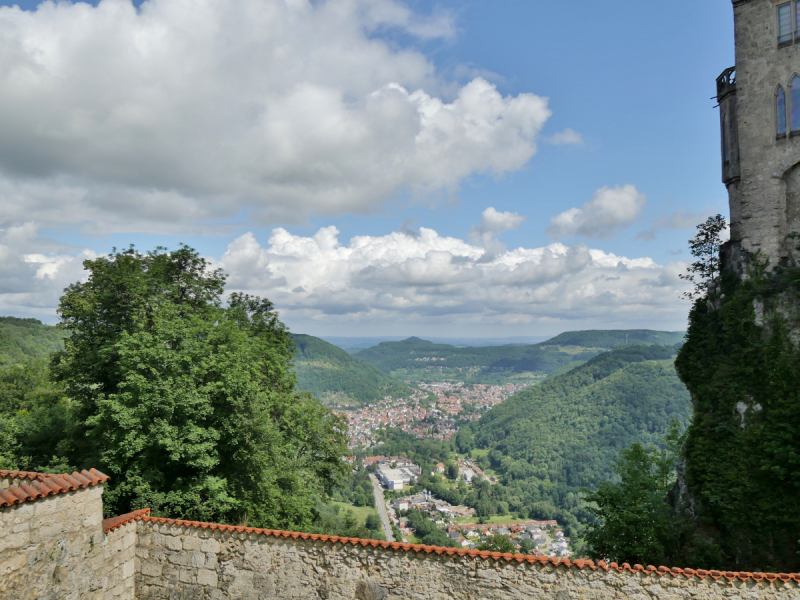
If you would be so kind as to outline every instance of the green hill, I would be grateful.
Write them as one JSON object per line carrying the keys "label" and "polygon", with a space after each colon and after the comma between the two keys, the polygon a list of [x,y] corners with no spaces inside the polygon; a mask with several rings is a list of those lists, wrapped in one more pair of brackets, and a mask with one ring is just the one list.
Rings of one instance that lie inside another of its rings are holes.
{"label": "green hill", "polygon": [[577,348],[543,347],[539,345],[521,345],[470,347],[458,347],[446,344],[437,344],[414,337],[398,342],[383,342],[371,348],[365,349],[357,354],[358,359],[369,363],[393,377],[407,379],[446,379],[449,374],[467,382],[473,379],[488,383],[491,375],[531,374],[541,376],[574,360],[585,361],[597,354],[598,350]]}
{"label": "green hill", "polygon": [[557,345],[562,346],[576,346],[608,349],[623,345],[634,344],[648,344],[671,345],[682,342],[686,332],[670,332],[647,330],[585,330],[565,332],[538,345],[543,346]]}
{"label": "green hill", "polygon": [[410,395],[412,390],[404,383],[392,379],[373,366],[349,355],[347,352],[316,337],[300,334],[291,334],[297,348],[294,362],[300,388],[309,391],[325,404],[367,404],[379,401],[385,396],[401,397]]}
{"label": "green hill", "polygon": [[588,360],[600,352],[626,343],[673,344],[680,342],[684,334],[680,332],[662,332],[646,330],[569,331],[542,343],[530,345],[463,347],[434,343],[414,337],[398,342],[383,342],[357,353],[358,359],[369,363],[395,378],[405,380],[454,380],[485,383],[503,383],[516,380],[536,380],[555,371],[573,367]]}
{"label": "green hill", "polygon": [[[471,487],[459,492],[428,479],[419,483],[451,503],[465,503],[475,508],[479,516],[510,514],[533,519],[556,518],[574,536],[580,521],[588,517],[580,497],[581,487],[595,489],[601,481],[615,478],[612,468],[620,451],[635,442],[661,445],[673,418],[685,427],[690,413],[690,394],[677,377],[673,364],[676,347],[655,345],[630,345],[604,352],[572,370],[521,391],[489,411],[478,421],[461,428],[454,440],[455,449],[464,454],[471,454],[486,471],[499,477],[499,485]],[[434,460],[436,452],[428,440],[417,440],[393,430],[385,438],[387,443],[379,450],[384,454],[404,453],[420,460]]]}
{"label": "green hill", "polygon": [[42,324],[39,320],[30,318],[0,317],[0,365],[7,365],[23,361],[30,358],[40,358],[47,357],[50,353],[63,348],[64,333],[55,327]]}

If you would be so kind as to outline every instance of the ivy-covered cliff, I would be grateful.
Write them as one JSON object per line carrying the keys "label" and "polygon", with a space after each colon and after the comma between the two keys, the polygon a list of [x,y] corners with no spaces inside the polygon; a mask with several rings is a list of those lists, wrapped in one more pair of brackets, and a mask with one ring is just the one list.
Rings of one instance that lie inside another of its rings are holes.
{"label": "ivy-covered cliff", "polygon": [[768,271],[756,258],[744,279],[725,271],[693,305],[685,343],[675,362],[678,374],[691,392],[695,412],[685,437],[682,467],[672,501],[678,512],[686,516],[685,556],[703,556],[717,568],[752,571],[800,571],[800,391],[800,267],[783,265]]}

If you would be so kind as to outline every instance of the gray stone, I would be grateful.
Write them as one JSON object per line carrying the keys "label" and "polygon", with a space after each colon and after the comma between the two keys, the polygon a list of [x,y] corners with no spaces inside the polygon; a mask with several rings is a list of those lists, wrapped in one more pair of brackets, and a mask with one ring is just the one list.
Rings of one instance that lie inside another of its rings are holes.
{"label": "gray stone", "polygon": [[369,582],[359,581],[356,585],[355,598],[359,600],[382,600],[387,597],[388,593],[386,589],[382,587],[378,584],[373,582]]}

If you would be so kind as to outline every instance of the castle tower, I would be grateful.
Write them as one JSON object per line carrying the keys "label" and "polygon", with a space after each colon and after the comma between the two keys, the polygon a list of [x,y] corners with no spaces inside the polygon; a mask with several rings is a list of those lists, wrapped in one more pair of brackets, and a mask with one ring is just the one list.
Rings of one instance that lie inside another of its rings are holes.
{"label": "castle tower", "polygon": [[717,97],[720,107],[722,164],[722,178],[728,190],[731,222],[731,246],[727,260],[740,249],[753,253],[760,251],[773,265],[788,256],[793,245],[786,242],[788,233],[800,232],[800,0],[733,0],[734,16],[736,65],[724,71],[717,80]]}

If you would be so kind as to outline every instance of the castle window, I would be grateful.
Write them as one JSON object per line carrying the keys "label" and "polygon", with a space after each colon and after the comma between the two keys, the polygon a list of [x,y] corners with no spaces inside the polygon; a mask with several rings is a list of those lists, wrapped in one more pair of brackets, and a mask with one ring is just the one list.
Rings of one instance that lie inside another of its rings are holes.
{"label": "castle window", "polygon": [[792,14],[792,3],[787,3],[777,7],[778,15],[778,43],[781,44],[791,43],[793,39]]}
{"label": "castle window", "polygon": [[795,33],[795,40],[800,40],[800,0],[795,0],[794,5],[794,11]]}
{"label": "castle window", "polygon": [[796,132],[800,131],[800,76],[795,75],[790,82],[790,120],[791,132]]}
{"label": "castle window", "polygon": [[779,86],[776,96],[777,122],[777,135],[785,135],[787,130],[786,113],[786,99],[784,89]]}

